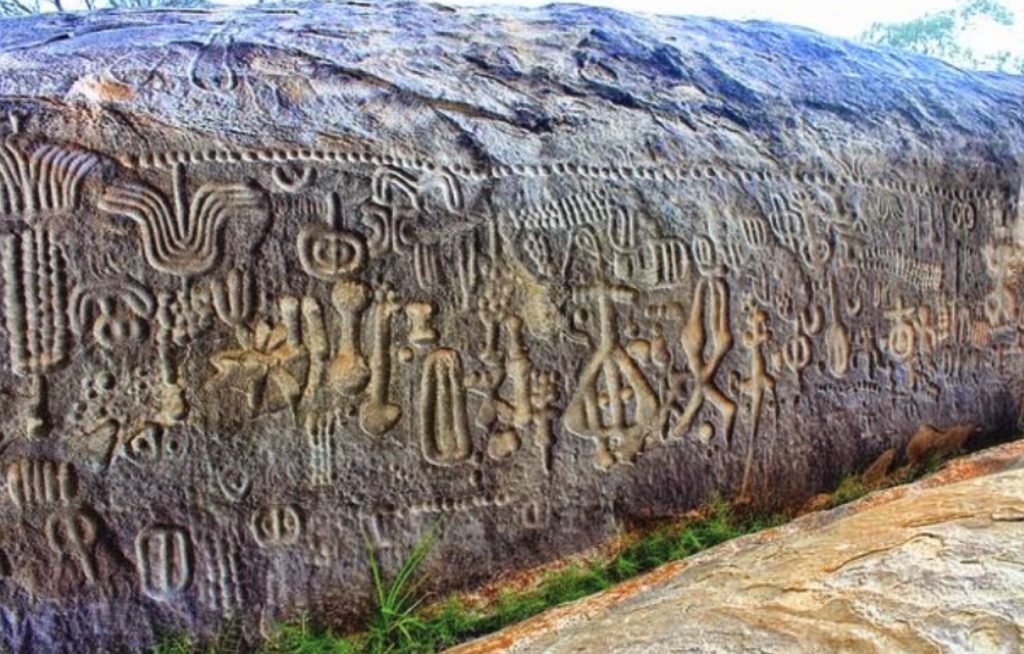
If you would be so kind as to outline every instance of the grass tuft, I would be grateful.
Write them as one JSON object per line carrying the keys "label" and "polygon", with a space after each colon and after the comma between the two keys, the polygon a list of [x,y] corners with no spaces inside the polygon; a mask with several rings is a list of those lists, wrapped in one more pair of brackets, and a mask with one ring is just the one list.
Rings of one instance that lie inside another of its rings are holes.
{"label": "grass tuft", "polygon": [[850,474],[842,478],[835,491],[829,496],[828,508],[834,508],[851,502],[861,498],[873,490],[872,488],[867,485],[859,474]]}
{"label": "grass tuft", "polygon": [[[721,497],[713,497],[694,517],[666,524],[628,539],[612,555],[585,562],[577,562],[547,574],[532,587],[522,590],[505,589],[496,599],[484,605],[471,605],[456,597],[425,607],[423,566],[439,540],[439,529],[431,529],[417,544],[392,578],[387,580],[375,549],[368,543],[368,559],[375,606],[363,633],[341,637],[326,629],[315,628],[306,617],[277,626],[274,634],[256,650],[261,654],[429,654],[496,631],[556,607],[592,595],[672,561],[679,560],[738,537],[784,524],[790,518],[782,514],[741,513]],[[856,500],[874,490],[905,484],[938,470],[951,457],[934,455],[920,465],[908,465],[894,471],[878,483],[868,485],[858,473],[844,477],[824,505],[830,509]],[[233,622],[215,645],[202,649],[186,636],[169,637],[147,654],[242,654],[241,624]]]}

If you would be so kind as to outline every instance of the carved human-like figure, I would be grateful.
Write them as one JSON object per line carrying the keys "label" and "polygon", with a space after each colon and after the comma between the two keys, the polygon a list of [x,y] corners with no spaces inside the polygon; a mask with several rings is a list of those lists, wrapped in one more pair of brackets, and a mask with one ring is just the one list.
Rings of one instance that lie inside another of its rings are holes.
{"label": "carved human-like figure", "polygon": [[750,368],[747,378],[743,380],[741,387],[744,394],[749,396],[751,403],[749,420],[750,426],[750,440],[747,451],[740,493],[740,497],[747,497],[750,488],[753,459],[759,428],[764,397],[767,392],[774,392],[776,380],[768,371],[765,355],[761,348],[771,339],[771,332],[767,325],[768,315],[762,308],[753,307],[748,317],[747,330],[743,333],[742,340],[744,346],[750,353]]}
{"label": "carved human-like figure", "polygon": [[596,440],[597,446],[595,464],[601,469],[606,469],[617,462],[630,464],[641,450],[657,416],[658,406],[656,395],[640,367],[629,355],[619,341],[615,305],[631,303],[635,297],[635,291],[619,287],[597,286],[577,294],[579,299],[595,303],[597,307],[598,333],[595,349],[579,377],[576,389],[570,400],[563,418],[565,427],[575,435]]}
{"label": "carved human-like figure", "polygon": [[[719,278],[702,277],[696,287],[689,319],[681,334],[682,345],[694,382],[691,395],[678,422],[673,427],[671,433],[672,437],[681,437],[690,429],[702,405],[707,400],[722,414],[726,439],[731,435],[737,405],[717,387],[714,378],[725,356],[732,347],[733,339],[729,323],[729,298],[726,282]],[[705,306],[708,306],[708,323],[712,347],[711,354],[705,358],[704,351],[708,336],[705,326]]]}

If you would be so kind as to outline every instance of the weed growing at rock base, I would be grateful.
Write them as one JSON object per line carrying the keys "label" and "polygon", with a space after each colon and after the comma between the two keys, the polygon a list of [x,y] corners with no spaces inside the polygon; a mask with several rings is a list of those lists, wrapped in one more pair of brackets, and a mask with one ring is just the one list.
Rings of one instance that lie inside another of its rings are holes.
{"label": "weed growing at rock base", "polygon": [[[696,515],[627,538],[614,553],[584,562],[576,562],[543,576],[535,585],[525,589],[505,590],[493,601],[473,606],[456,597],[424,607],[422,589],[425,578],[422,569],[439,538],[438,529],[429,530],[392,578],[386,580],[375,551],[368,546],[369,567],[375,603],[364,633],[342,636],[316,626],[305,618],[278,625],[273,635],[255,650],[258,654],[428,654],[494,632],[553,608],[586,597],[673,561],[677,561],[738,537],[781,525],[793,517],[782,514],[769,515],[739,512],[722,498],[713,498]],[[854,501],[875,490],[906,484],[938,470],[949,457],[932,456],[919,465],[907,465],[891,472],[879,483],[867,484],[859,473],[845,476],[821,506],[829,509]],[[146,654],[245,654],[237,624],[210,647],[198,647],[187,637],[168,638]]]}

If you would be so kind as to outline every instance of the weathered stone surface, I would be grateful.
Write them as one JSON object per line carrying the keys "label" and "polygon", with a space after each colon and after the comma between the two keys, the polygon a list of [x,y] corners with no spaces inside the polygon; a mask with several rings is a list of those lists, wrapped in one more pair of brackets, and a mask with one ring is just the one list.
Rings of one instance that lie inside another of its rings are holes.
{"label": "weathered stone surface", "polygon": [[364,533],[393,565],[436,520],[447,524],[431,570],[439,587],[466,584],[592,545],[633,517],[678,513],[716,492],[771,503],[802,498],[908,440],[919,424],[1004,426],[1016,419],[1021,367],[1019,292],[1016,282],[1024,80],[996,75],[971,75],[930,60],[874,50],[775,25],[639,17],[571,5],[526,11],[452,9],[437,5],[352,3],[269,8],[103,13],[6,21],[0,27],[0,109],[11,116],[0,151],[2,465],[8,485],[3,504],[0,642],[17,651],[86,651],[120,643],[139,645],[165,626],[209,634],[237,614],[252,633],[259,621],[307,608],[341,619],[359,613],[368,594]]}
{"label": "weathered stone surface", "polygon": [[783,527],[730,542],[692,558],[668,565],[600,595],[560,608],[505,631],[449,651],[453,654],[609,652],[623,653],[843,652],[858,653],[916,652],[1017,652],[1024,648],[1024,571],[1020,564],[1020,544],[1024,529],[1024,442],[1015,442],[955,463],[938,474],[912,486],[877,492],[851,505],[805,517]]}

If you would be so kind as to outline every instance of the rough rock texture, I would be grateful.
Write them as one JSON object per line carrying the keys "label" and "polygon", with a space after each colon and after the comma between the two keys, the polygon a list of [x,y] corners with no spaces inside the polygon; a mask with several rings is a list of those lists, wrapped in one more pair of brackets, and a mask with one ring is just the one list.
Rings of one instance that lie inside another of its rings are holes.
{"label": "rough rock texture", "polygon": [[449,651],[454,654],[615,652],[625,654],[766,652],[770,653],[1017,652],[1024,649],[1024,569],[1020,564],[1020,544],[1024,531],[1024,443],[1016,442],[952,464],[947,470],[911,486],[875,493],[851,505],[801,519],[779,529],[731,542],[685,561],[671,564],[607,592],[559,609],[495,635]]}
{"label": "rough rock texture", "polygon": [[392,566],[438,520],[447,526],[431,570],[439,587],[464,585],[594,544],[632,518],[681,513],[715,492],[771,504],[802,498],[909,439],[919,424],[973,423],[996,429],[1016,419],[1021,367],[1017,281],[1024,79],[965,73],[928,59],[874,50],[777,25],[640,17],[570,5],[527,11],[454,9],[436,5],[353,3],[48,17],[0,22],[0,111],[9,115],[0,150],[1,393],[2,466],[7,491],[0,506],[0,643],[22,653],[144,644],[162,627],[211,633],[237,615],[252,634],[259,623],[307,608],[337,620],[359,614],[369,593],[364,535]]}

